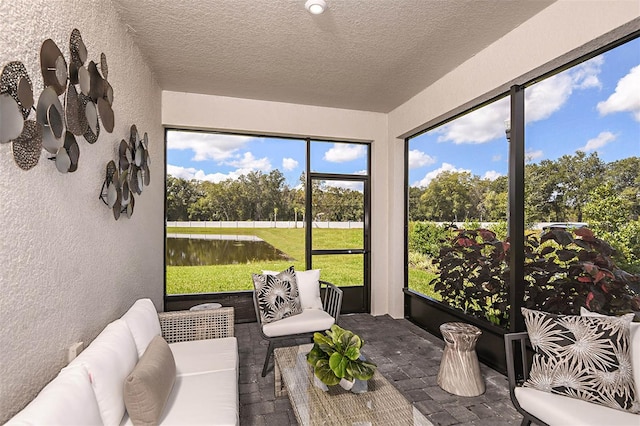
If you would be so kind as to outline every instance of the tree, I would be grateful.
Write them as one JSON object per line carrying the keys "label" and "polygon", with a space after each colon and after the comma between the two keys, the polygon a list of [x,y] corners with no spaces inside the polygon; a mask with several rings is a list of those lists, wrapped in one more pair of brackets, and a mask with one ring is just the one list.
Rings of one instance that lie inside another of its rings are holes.
{"label": "tree", "polygon": [[198,190],[196,181],[188,181],[184,179],[175,177],[168,175],[167,178],[166,201],[167,205],[167,220],[172,221],[184,221],[189,220],[189,208],[201,195]]}
{"label": "tree", "polygon": [[454,221],[463,220],[469,217],[471,206],[470,187],[471,189],[471,174],[468,172],[452,172],[448,171],[442,173],[432,180],[419,200],[424,206],[428,219],[439,221]]}

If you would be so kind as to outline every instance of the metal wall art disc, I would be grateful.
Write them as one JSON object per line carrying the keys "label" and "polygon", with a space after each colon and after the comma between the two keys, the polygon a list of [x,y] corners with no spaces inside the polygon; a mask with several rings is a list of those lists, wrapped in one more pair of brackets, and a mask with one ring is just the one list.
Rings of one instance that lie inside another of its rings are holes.
{"label": "metal wall art disc", "polygon": [[107,163],[106,168],[106,172],[105,179],[107,183],[107,185],[111,184],[114,180],[114,177],[117,173],[115,162],[112,160]]}
{"label": "metal wall art disc", "polygon": [[25,77],[21,77],[18,83],[17,96],[18,94],[19,103],[27,109],[30,109],[34,104],[33,92],[31,84],[29,80]]}
{"label": "metal wall art disc", "polygon": [[150,172],[149,168],[148,163],[144,166],[143,170],[144,178],[144,186],[149,186],[150,182]]}
{"label": "metal wall art disc", "polygon": [[120,141],[119,150],[119,167],[121,171],[128,170],[131,162],[131,156],[129,148],[127,143],[124,139]]}
{"label": "metal wall art disc", "polygon": [[[45,149],[54,155],[63,144],[62,133],[64,129],[64,125],[61,119],[63,109],[56,93],[52,87],[48,87],[44,89],[39,98],[36,111],[36,121],[43,126],[42,135],[42,142]],[[51,117],[53,123],[48,123]],[[55,135],[61,135],[58,137]]]}
{"label": "metal wall art disc", "polygon": [[69,82],[73,85],[78,84],[79,82],[79,77],[78,73],[80,67],[79,66],[72,62],[69,65],[69,72],[68,70],[69,76]]}
{"label": "metal wall art disc", "polygon": [[131,218],[133,214],[134,210],[135,203],[135,199],[132,193],[130,193],[130,202],[128,203],[124,212],[127,218]]}
{"label": "metal wall art disc", "polygon": [[145,132],[142,139],[142,144],[146,151],[147,149],[148,151],[148,142],[149,144],[148,138],[148,134],[149,133]]}
{"label": "metal wall art disc", "polygon": [[122,211],[121,200],[120,190],[118,188],[118,196],[116,201],[113,207],[113,212],[115,220],[118,220]]}
{"label": "metal wall art disc", "polygon": [[75,136],[71,132],[67,131],[65,135],[65,139],[64,146],[69,157],[71,163],[68,170],[70,172],[74,172],[77,170],[79,157],[80,153],[78,145]]}
{"label": "metal wall art disc", "polygon": [[109,105],[113,105],[113,101],[114,97],[113,89],[109,82],[106,80],[104,80],[104,86],[105,84],[104,93],[104,99],[108,101]]}
{"label": "metal wall art disc", "polygon": [[33,98],[32,83],[27,73],[25,66],[20,61],[13,61],[5,65],[0,76],[0,93],[7,93],[16,101],[21,109],[23,119],[27,119],[34,103]]}
{"label": "metal wall art disc", "polygon": [[84,94],[79,94],[80,107],[84,112],[88,125],[84,134],[83,135],[86,140],[91,144],[95,143],[97,140],[99,135],[100,129],[96,110],[95,105],[89,96],[85,96]]}
{"label": "metal wall art disc", "polygon": [[77,29],[73,29],[71,33],[69,46],[71,57],[71,62],[79,68],[84,64],[87,59],[88,55],[87,49],[82,39],[81,32]]}
{"label": "metal wall art disc", "polygon": [[57,109],[55,105],[50,105],[47,111],[47,121],[50,128],[53,134],[56,139],[61,139],[64,129],[64,124],[61,112]]}
{"label": "metal wall art disc", "polygon": [[45,86],[52,86],[59,96],[66,90],[67,68],[67,64],[60,50],[53,40],[48,39],[43,42],[40,53],[41,70]]}
{"label": "metal wall art disc", "polygon": [[68,173],[69,169],[71,165],[71,160],[65,148],[61,147],[57,151],[55,159],[56,167],[60,173]]}
{"label": "metal wall art disc", "polygon": [[14,139],[18,138],[22,134],[24,126],[24,119],[20,108],[17,102],[8,94],[0,94],[0,143],[7,143]]}
{"label": "metal wall art disc", "polygon": [[144,160],[145,156],[144,149],[140,143],[139,143],[137,147],[136,146],[135,157],[135,165],[141,168],[144,164]]}
{"label": "metal wall art disc", "polygon": [[131,194],[128,183],[127,181],[123,179],[122,190],[122,198],[121,203],[123,207],[128,205],[131,199]]}
{"label": "metal wall art disc", "polygon": [[130,133],[129,144],[132,151],[134,151],[136,146],[139,139],[139,134],[137,130],[136,124],[132,124],[130,129]]}
{"label": "metal wall art disc", "polygon": [[104,81],[97,68],[97,66],[94,61],[90,61],[88,65],[88,70],[90,77],[90,88],[89,95],[95,103],[100,98],[104,96]]}
{"label": "metal wall art disc", "polygon": [[128,176],[129,186],[131,191],[136,194],[141,194],[141,190],[138,185],[139,181],[137,177],[139,169],[138,168],[135,164],[132,164],[131,167],[130,172]]}
{"label": "metal wall art disc", "polygon": [[34,167],[38,163],[42,149],[42,128],[40,124],[32,120],[26,120],[24,123],[24,128],[22,134],[16,139],[12,140],[12,152],[16,163],[22,170],[28,170]]}
{"label": "metal wall art disc", "polygon": [[73,133],[74,135],[81,136],[85,133],[88,125],[85,114],[84,109],[80,107],[80,104],[75,86],[69,83],[66,95],[66,104],[65,113],[67,125],[67,129]]}
{"label": "metal wall art disc", "polygon": [[114,206],[117,200],[117,189],[115,183],[110,183],[112,184],[107,185],[107,205],[111,208]]}
{"label": "metal wall art disc", "polygon": [[107,100],[103,98],[99,98],[97,102],[98,109],[104,128],[108,133],[112,133],[114,126],[114,113],[112,109]]}
{"label": "metal wall art disc", "polygon": [[102,76],[103,74],[104,79],[107,79],[108,77],[108,67],[106,55],[103,51],[100,56],[100,61]]}
{"label": "metal wall art disc", "polygon": [[81,93],[88,96],[91,88],[91,77],[89,72],[83,65],[77,69],[78,75],[78,80],[80,87]]}

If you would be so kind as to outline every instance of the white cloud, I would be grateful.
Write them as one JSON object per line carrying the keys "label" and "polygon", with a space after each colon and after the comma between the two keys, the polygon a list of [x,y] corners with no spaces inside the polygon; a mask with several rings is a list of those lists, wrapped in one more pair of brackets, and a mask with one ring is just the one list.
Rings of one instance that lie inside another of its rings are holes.
{"label": "white cloud", "polygon": [[530,150],[525,153],[525,161],[528,162],[532,162],[543,157],[544,154],[542,150]]}
{"label": "white cloud", "polygon": [[502,156],[498,154],[497,155],[493,155],[491,161],[494,162],[498,162],[502,160]]}
{"label": "white cloud", "polygon": [[619,80],[614,93],[610,95],[608,99],[597,104],[597,109],[601,115],[605,115],[618,112],[630,111],[633,115],[636,121],[640,121],[640,64],[631,69],[630,72]]}
{"label": "white cloud", "polygon": [[505,126],[504,122],[509,118],[509,98],[503,98],[503,99],[476,110],[450,123],[443,126],[435,131],[442,134],[438,138],[438,142],[451,141],[455,144],[461,144],[465,143],[478,144],[487,142],[501,136],[506,138],[505,133]]}
{"label": "white cloud", "polygon": [[201,161],[212,160],[221,161],[229,158],[253,138],[247,136],[225,135],[201,132],[187,132],[169,131],[167,134],[167,149],[182,150],[192,150],[194,153],[193,161]]}
{"label": "white cloud", "polygon": [[[526,113],[524,118],[530,123],[548,118],[565,104],[574,90],[582,90],[590,88],[601,87],[599,76],[603,62],[603,56],[598,56],[575,67],[533,85],[525,90]],[[476,110],[434,131],[441,134],[438,138],[439,142],[450,141],[456,144],[470,143],[475,144],[484,143],[499,138],[505,138],[505,120],[510,119],[510,111],[509,98],[507,97]]]}
{"label": "white cloud", "polygon": [[233,171],[227,174],[220,173],[206,174],[202,169],[188,168],[167,164],[167,174],[177,178],[181,178],[187,180],[207,181],[217,183],[229,179],[236,179],[241,175],[248,171],[239,170]]}
{"label": "white cloud", "polygon": [[229,161],[224,162],[224,164],[241,169],[252,171],[257,170],[263,171],[267,171],[271,170],[271,164],[268,158],[264,157],[260,159],[256,159],[251,152],[245,152],[242,156],[236,157],[237,159]]}
{"label": "white cloud", "polygon": [[299,163],[297,160],[290,158],[283,158],[282,162],[282,166],[284,170],[289,171],[293,170],[297,168]]}
{"label": "white cloud", "polygon": [[590,151],[594,151],[617,139],[617,136],[610,132],[606,131],[601,133],[596,137],[588,140],[585,146],[577,149],[586,152]]}
{"label": "white cloud", "polygon": [[362,192],[363,190],[363,183],[361,182],[345,181],[325,181],[325,186],[330,187],[340,188],[353,190],[355,191]]}
{"label": "white cloud", "polygon": [[418,187],[427,187],[433,179],[444,172],[471,172],[470,170],[457,168],[451,164],[447,163],[442,163],[441,167],[432,171],[427,173],[423,179],[415,183],[411,186]]}
{"label": "white cloud", "polygon": [[428,155],[421,151],[417,150],[409,150],[409,156],[408,161],[409,169],[413,169],[422,167],[428,165],[434,164],[436,160],[434,157]]}
{"label": "white cloud", "polygon": [[495,180],[502,175],[501,173],[493,170],[490,170],[486,172],[485,173],[482,177],[482,179],[487,179],[493,181]]}
{"label": "white cloud", "polygon": [[333,147],[326,152],[323,158],[327,161],[332,162],[338,163],[350,161],[363,157],[366,153],[366,146],[359,144],[354,144],[336,143]]}

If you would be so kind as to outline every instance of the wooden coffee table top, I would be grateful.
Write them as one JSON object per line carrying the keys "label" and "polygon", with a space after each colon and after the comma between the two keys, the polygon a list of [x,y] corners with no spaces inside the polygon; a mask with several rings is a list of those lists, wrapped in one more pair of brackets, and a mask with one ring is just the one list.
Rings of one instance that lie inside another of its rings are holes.
{"label": "wooden coffee table top", "polygon": [[315,385],[311,366],[306,362],[306,354],[312,349],[312,344],[291,347],[279,348],[274,351],[276,396],[288,394],[297,419],[300,425],[413,425],[428,426],[433,424],[421,413],[389,382],[377,371],[368,382],[368,391],[361,394],[355,394],[338,386],[330,387],[326,392]]}

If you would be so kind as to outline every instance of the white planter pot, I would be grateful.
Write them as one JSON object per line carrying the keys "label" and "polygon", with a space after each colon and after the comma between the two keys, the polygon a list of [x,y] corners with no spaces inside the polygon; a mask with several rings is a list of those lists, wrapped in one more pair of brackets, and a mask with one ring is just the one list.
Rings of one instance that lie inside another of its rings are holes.
{"label": "white planter pot", "polygon": [[347,390],[351,390],[355,382],[355,380],[353,381],[348,381],[344,378],[340,380],[339,384],[343,389]]}

